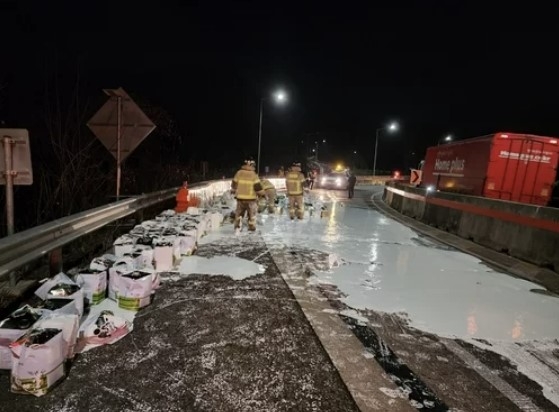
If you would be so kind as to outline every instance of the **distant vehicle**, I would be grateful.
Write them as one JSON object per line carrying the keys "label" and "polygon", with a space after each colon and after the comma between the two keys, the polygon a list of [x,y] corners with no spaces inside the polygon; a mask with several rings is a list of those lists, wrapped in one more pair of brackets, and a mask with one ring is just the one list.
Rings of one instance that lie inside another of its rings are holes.
{"label": "distant vehicle", "polygon": [[334,189],[347,190],[348,186],[348,180],[349,176],[348,171],[345,170],[341,171],[332,171],[321,176],[319,178],[317,183],[319,188]]}
{"label": "distant vehicle", "polygon": [[410,183],[431,190],[445,191],[545,206],[550,202],[559,163],[559,138],[501,132],[495,134],[455,142],[428,148],[425,159],[417,169],[412,169]]}

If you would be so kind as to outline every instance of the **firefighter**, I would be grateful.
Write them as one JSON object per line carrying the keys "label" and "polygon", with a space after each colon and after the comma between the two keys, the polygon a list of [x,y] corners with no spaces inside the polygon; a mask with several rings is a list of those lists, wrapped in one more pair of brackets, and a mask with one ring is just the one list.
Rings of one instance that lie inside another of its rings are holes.
{"label": "firefighter", "polygon": [[188,209],[189,204],[188,197],[189,196],[188,185],[187,181],[184,181],[176,196],[176,203],[175,212],[179,213],[184,212]]}
{"label": "firefighter", "polygon": [[259,213],[263,212],[267,207],[268,213],[271,214],[275,213],[275,209],[276,195],[277,197],[275,186],[267,179],[261,180],[262,187],[265,193],[264,197],[266,202],[264,205],[260,206],[258,211]]}
{"label": "firefighter", "polygon": [[299,220],[303,219],[304,211],[303,194],[304,190],[303,186],[305,182],[305,177],[301,170],[301,163],[295,161],[286,176],[286,187],[289,200],[289,211],[291,220],[293,220],[296,215]]}
{"label": "firefighter", "polygon": [[256,231],[257,197],[257,195],[263,193],[262,185],[255,171],[255,162],[251,159],[247,159],[244,163],[240,170],[237,171],[231,183],[231,192],[236,194],[237,204],[235,215],[234,226],[236,230],[240,230],[242,219],[246,211],[248,214],[248,231]]}

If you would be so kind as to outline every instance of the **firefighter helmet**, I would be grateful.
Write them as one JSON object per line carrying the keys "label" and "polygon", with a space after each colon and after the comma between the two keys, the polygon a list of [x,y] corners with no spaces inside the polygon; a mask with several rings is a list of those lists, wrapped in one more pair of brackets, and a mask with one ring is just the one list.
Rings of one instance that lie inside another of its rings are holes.
{"label": "firefighter helmet", "polygon": [[248,166],[255,167],[255,161],[251,158],[249,158],[244,161],[244,164]]}

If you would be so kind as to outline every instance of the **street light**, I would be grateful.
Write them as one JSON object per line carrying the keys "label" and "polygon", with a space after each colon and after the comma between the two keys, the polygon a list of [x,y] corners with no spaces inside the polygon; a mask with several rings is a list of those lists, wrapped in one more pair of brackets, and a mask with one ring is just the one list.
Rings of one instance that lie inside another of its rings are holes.
{"label": "street light", "polygon": [[[314,154],[315,152],[316,161],[318,161],[319,141],[315,141],[315,147],[312,151]],[[324,139],[323,138],[322,143],[326,143],[326,139]]]}
{"label": "street light", "polygon": [[[260,107],[259,126],[258,145],[257,168],[257,172],[259,175],[260,164],[261,142],[262,131],[263,109],[263,105],[264,101],[268,100],[268,98],[262,97],[260,100]],[[287,102],[287,95],[285,91],[281,90],[277,90],[272,96],[272,99],[278,104],[283,104]]]}
{"label": "street light", "polygon": [[279,103],[285,102],[287,100],[287,96],[285,92],[281,90],[278,90],[274,95],[275,100]]}
{"label": "street light", "polygon": [[447,136],[443,138],[445,139],[440,139],[437,141],[437,145],[440,145],[441,140],[444,140],[445,142],[449,142],[453,140],[453,137],[451,135],[447,135]]}
{"label": "street light", "polygon": [[376,135],[375,146],[374,155],[373,172],[373,176],[376,176],[376,163],[377,157],[378,143],[379,135],[382,130],[387,130],[391,132],[394,132],[398,130],[398,124],[395,122],[393,122],[388,125],[380,128],[376,128]]}

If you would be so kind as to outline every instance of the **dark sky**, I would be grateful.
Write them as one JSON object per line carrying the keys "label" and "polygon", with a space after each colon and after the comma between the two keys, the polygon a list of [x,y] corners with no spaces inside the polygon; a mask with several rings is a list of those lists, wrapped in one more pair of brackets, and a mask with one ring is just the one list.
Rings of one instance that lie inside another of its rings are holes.
{"label": "dark sky", "polygon": [[286,89],[291,99],[286,107],[265,106],[262,145],[263,164],[272,164],[302,156],[300,140],[311,133],[328,141],[320,151],[331,160],[351,161],[353,149],[371,166],[372,162],[375,130],[393,119],[400,121],[401,129],[397,134],[380,136],[378,169],[410,167],[423,156],[424,149],[449,133],[460,139],[502,130],[559,136],[557,109],[558,89],[558,6],[535,2],[512,2],[424,1],[404,2],[334,2],[295,3],[266,1],[136,2],[0,2],[1,53],[0,86],[4,84],[0,102],[0,118],[7,126],[24,127],[38,119],[42,110],[45,79],[57,76],[63,93],[70,88],[79,69],[82,94],[98,104],[104,98],[101,89],[120,86],[165,108],[175,117],[186,140],[187,149],[201,158],[227,159],[237,164],[245,154],[257,155],[259,97],[268,96],[278,85]]}

